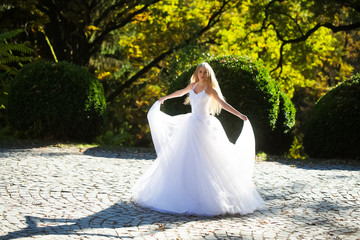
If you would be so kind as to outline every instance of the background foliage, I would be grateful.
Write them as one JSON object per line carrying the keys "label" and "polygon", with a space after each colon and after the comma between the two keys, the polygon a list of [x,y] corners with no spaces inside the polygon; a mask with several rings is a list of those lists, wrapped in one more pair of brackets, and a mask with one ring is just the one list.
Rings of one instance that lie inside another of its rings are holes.
{"label": "background foliage", "polygon": [[[12,40],[19,42],[29,42],[34,51],[35,59],[39,58],[55,60],[64,60],[88,67],[100,80],[104,88],[109,111],[106,126],[107,137],[99,140],[118,144],[133,145],[149,145],[149,134],[146,119],[146,111],[154,101],[165,94],[169,86],[169,80],[179,75],[188,67],[211,56],[226,55],[248,56],[254,59],[261,59],[282,91],[291,98],[297,109],[295,131],[296,141],[301,145],[306,119],[317,99],[329,89],[359,71],[360,37],[360,6],[357,0],[293,0],[217,0],[213,1],[197,0],[150,0],[123,1],[101,0],[75,0],[71,1],[51,0],[26,0],[22,1],[4,0],[0,4],[0,32],[16,29],[23,29],[22,33]],[[300,153],[302,147],[296,146]]]}
{"label": "background foliage", "polygon": [[14,79],[10,87],[9,100],[9,122],[12,127],[23,132],[25,136],[55,139],[76,140],[82,140],[89,141],[100,133],[103,126],[106,106],[105,98],[103,92],[103,88],[96,78],[85,69],[67,62],[52,63],[45,61],[36,61],[36,62],[25,65],[20,72]]}
{"label": "background foliage", "polygon": [[360,123],[360,74],[357,74],[348,80],[335,87],[323,96],[316,104],[311,113],[307,129],[305,133],[304,142],[305,151],[312,157],[329,158],[359,158],[360,154]]}
{"label": "background foliage", "polygon": [[15,30],[11,31],[6,31],[0,34],[0,126],[2,127],[6,126],[7,122],[7,107],[8,97],[9,85],[12,79],[18,72],[24,63],[31,61],[34,58],[30,55],[33,53],[33,49],[30,48],[28,42],[22,43],[13,42],[12,38],[13,38],[22,32],[22,30]]}

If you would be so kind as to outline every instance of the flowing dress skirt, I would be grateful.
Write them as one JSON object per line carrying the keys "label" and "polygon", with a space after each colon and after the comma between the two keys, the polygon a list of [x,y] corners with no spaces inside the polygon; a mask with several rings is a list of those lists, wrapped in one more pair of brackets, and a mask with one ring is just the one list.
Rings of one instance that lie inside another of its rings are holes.
{"label": "flowing dress skirt", "polygon": [[252,182],[252,178],[255,156],[255,143],[253,131],[249,121],[245,121],[241,134],[235,144],[231,143],[218,119],[210,115],[200,115],[192,113],[174,116],[170,116],[160,111],[160,104],[158,100],[149,111],[148,118],[157,157],[153,164],[138,181],[132,190],[135,202],[158,211],[185,214],[205,215],[210,216],[224,214],[248,214],[262,206],[263,201]]}

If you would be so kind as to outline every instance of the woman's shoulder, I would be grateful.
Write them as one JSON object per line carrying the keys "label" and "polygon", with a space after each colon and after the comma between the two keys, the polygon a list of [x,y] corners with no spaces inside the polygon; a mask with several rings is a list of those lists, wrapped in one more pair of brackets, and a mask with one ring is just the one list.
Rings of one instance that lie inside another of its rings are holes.
{"label": "woman's shoulder", "polygon": [[189,90],[193,89],[196,84],[196,82],[191,82],[190,84],[185,87],[185,89],[189,89]]}
{"label": "woman's shoulder", "polygon": [[188,86],[190,87],[194,87],[197,83],[198,82],[191,82]]}
{"label": "woman's shoulder", "polygon": [[210,86],[206,89],[206,93],[211,96],[211,95],[216,94],[217,94],[217,92],[213,87]]}

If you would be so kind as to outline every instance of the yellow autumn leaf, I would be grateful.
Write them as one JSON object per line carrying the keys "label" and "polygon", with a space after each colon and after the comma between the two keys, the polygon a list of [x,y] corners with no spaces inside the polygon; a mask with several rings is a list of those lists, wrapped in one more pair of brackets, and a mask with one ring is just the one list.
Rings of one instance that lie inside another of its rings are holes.
{"label": "yellow autumn leaf", "polygon": [[93,31],[97,31],[102,30],[100,28],[93,25],[88,26],[87,27],[86,26],[87,30]]}

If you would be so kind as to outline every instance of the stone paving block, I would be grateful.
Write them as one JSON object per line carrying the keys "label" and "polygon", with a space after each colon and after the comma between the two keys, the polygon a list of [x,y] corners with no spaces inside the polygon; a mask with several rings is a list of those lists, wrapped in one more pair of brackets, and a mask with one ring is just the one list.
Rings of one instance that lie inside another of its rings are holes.
{"label": "stone paving block", "polygon": [[204,239],[209,240],[218,240],[218,238],[213,235],[206,235],[204,238]]}

